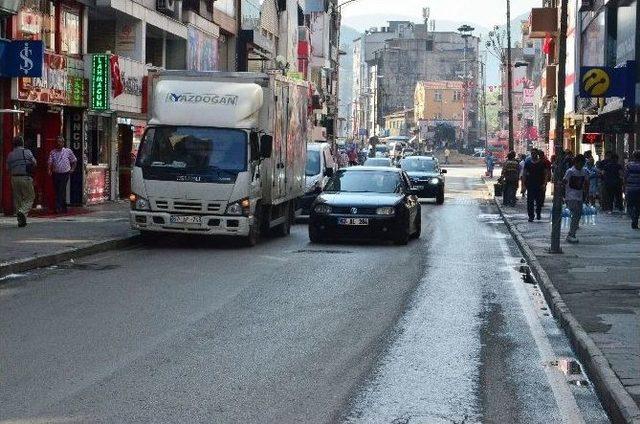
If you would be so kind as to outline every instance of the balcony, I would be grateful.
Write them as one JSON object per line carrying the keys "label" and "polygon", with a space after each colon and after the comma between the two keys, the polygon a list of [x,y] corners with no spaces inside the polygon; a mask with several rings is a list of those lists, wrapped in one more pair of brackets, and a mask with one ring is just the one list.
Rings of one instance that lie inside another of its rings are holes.
{"label": "balcony", "polygon": [[533,8],[530,17],[530,27],[529,38],[537,38],[544,39],[547,34],[556,34],[558,30],[558,12],[557,8],[546,7],[548,8]]}
{"label": "balcony", "polygon": [[543,75],[542,82],[543,98],[549,99],[557,95],[557,71],[555,65],[550,65],[545,68]]}

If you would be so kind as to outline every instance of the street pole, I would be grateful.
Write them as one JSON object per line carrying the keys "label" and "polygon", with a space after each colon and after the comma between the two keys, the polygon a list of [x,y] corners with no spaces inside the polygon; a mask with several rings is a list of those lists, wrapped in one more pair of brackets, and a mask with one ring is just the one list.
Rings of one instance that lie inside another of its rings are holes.
{"label": "street pole", "polygon": [[463,134],[462,146],[463,150],[467,148],[467,103],[468,99],[467,84],[467,60],[468,38],[464,35],[463,35],[465,46],[464,44],[463,61],[463,122],[463,126],[462,130]]}
{"label": "street pole", "polygon": [[514,133],[513,135],[514,128],[513,115],[512,92],[513,87],[512,78],[513,80],[512,71],[512,62],[511,39],[511,19],[510,0],[507,0],[507,64],[506,62],[507,70],[507,77],[508,113],[508,147],[509,151],[514,150]]}
{"label": "street pole", "polygon": [[560,33],[558,37],[558,64],[557,97],[556,124],[554,146],[554,152],[556,156],[554,175],[554,189],[552,215],[552,225],[550,253],[558,254],[563,252],[560,245],[561,227],[561,219],[563,201],[562,197],[563,189],[562,163],[564,158],[564,123],[565,101],[566,69],[566,61],[567,51],[566,38],[568,30],[568,0],[562,0],[560,19]]}
{"label": "street pole", "polygon": [[483,102],[483,109],[485,136],[485,150],[488,146],[488,129],[487,110],[486,105],[487,107],[486,88],[486,66],[484,62],[480,61],[480,63],[482,74],[482,80]]}

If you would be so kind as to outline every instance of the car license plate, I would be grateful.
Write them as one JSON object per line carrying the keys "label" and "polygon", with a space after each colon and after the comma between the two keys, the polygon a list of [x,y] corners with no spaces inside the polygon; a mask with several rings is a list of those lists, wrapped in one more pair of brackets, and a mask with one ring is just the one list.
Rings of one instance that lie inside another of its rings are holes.
{"label": "car license plate", "polygon": [[338,220],[338,224],[340,225],[357,226],[365,226],[369,224],[369,219],[367,218],[339,218]]}
{"label": "car license plate", "polygon": [[170,218],[170,223],[175,224],[191,224],[200,225],[202,221],[200,216],[183,216],[171,215]]}
{"label": "car license plate", "polygon": [[415,185],[412,187],[416,190],[423,190],[424,188],[424,186],[422,185]]}

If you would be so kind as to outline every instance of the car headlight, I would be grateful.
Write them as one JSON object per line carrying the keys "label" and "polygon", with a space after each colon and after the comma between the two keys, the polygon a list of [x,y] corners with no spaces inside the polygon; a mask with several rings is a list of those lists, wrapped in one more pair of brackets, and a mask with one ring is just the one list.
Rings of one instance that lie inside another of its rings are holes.
{"label": "car headlight", "polygon": [[431,183],[429,184],[439,184],[441,179],[433,177],[435,178],[431,178],[429,182]]}
{"label": "car headlight", "polygon": [[131,203],[131,208],[134,210],[139,210],[143,211],[146,210],[150,210],[150,202],[146,199],[136,194],[132,194],[128,197]]}
{"label": "car headlight", "polygon": [[242,215],[247,216],[250,214],[250,203],[249,199],[244,199],[239,201],[232,203],[227,206],[226,213],[227,215],[242,216]]}
{"label": "car headlight", "polygon": [[329,214],[333,211],[332,210],[330,206],[326,204],[319,204],[314,207],[314,212],[318,214],[328,215]]}
{"label": "car headlight", "polygon": [[394,207],[380,207],[376,209],[376,214],[379,215],[383,215],[390,216],[395,214],[395,210]]}

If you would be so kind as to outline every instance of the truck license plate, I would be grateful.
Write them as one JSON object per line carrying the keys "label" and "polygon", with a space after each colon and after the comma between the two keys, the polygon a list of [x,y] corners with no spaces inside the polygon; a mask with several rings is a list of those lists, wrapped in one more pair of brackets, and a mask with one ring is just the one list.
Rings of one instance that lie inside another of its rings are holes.
{"label": "truck license plate", "polygon": [[338,223],[339,225],[358,226],[365,226],[369,224],[369,219],[367,218],[339,218]]}
{"label": "truck license plate", "polygon": [[175,224],[201,224],[201,217],[199,216],[183,216],[171,215],[170,218],[170,223]]}

